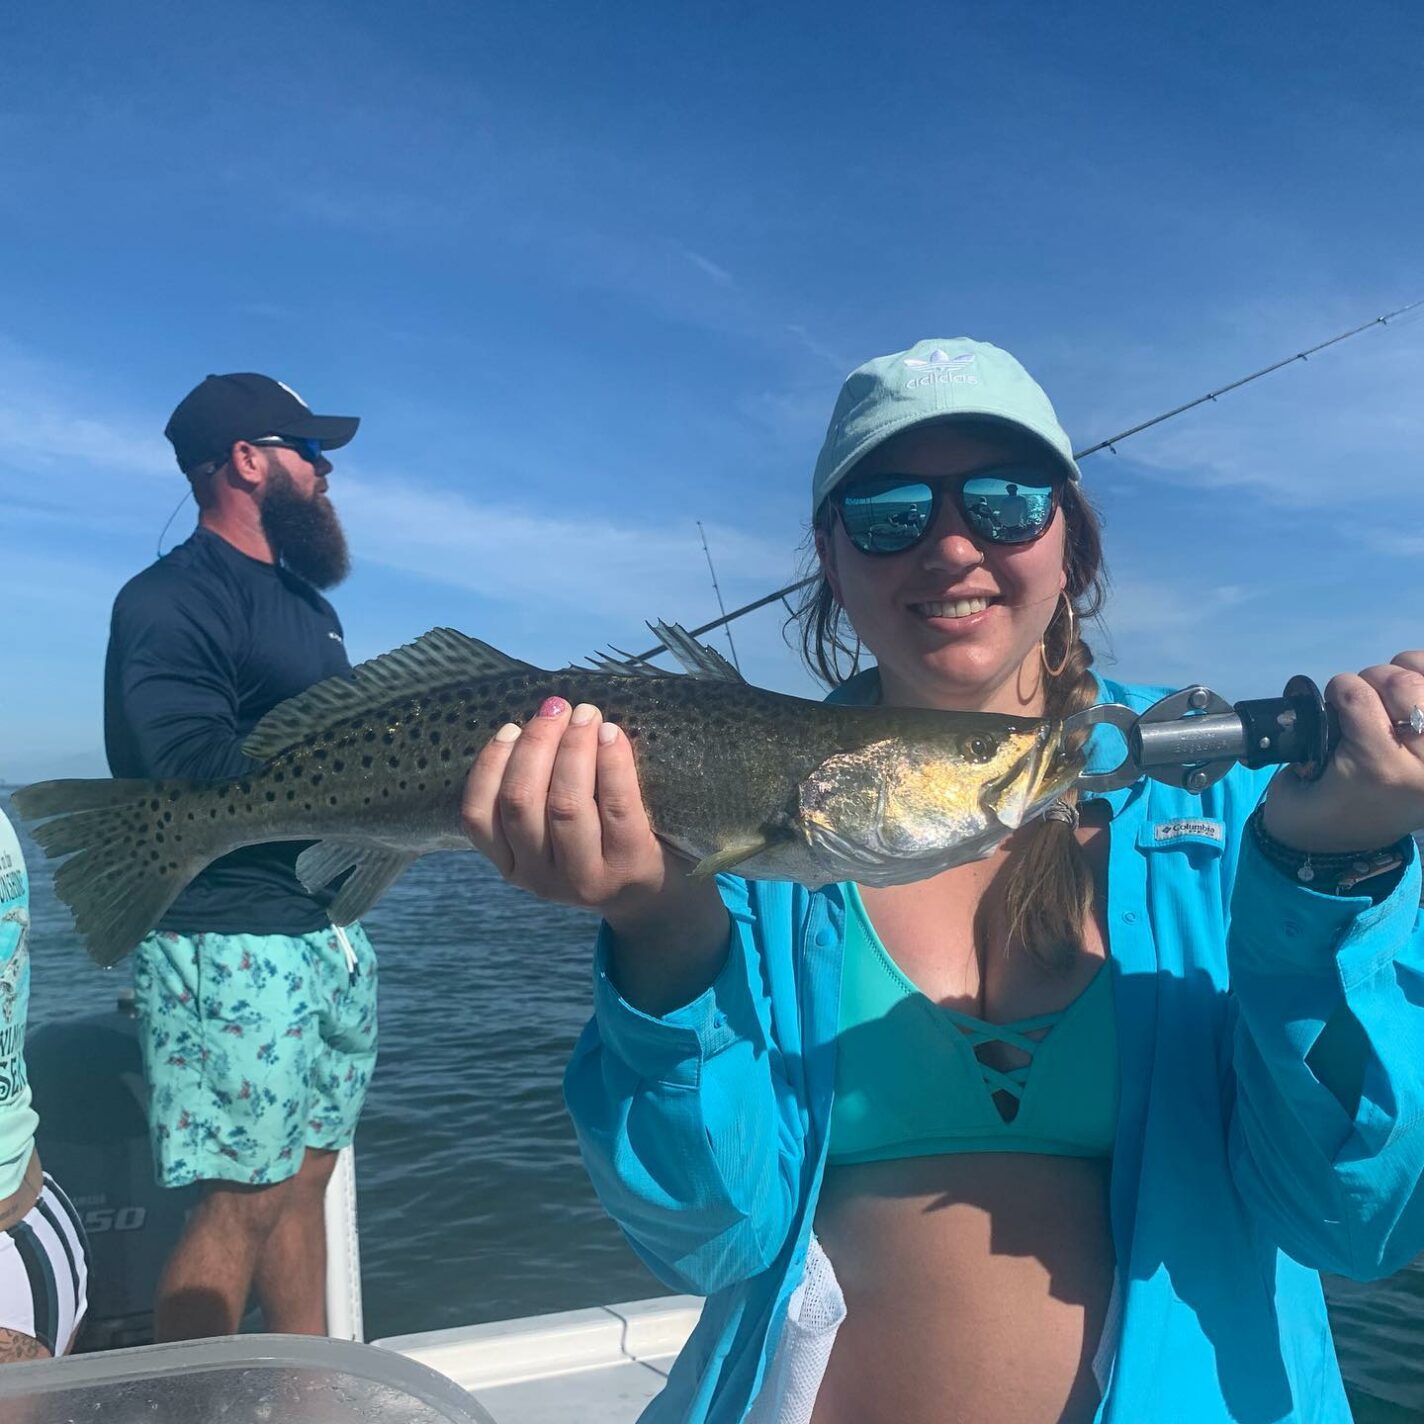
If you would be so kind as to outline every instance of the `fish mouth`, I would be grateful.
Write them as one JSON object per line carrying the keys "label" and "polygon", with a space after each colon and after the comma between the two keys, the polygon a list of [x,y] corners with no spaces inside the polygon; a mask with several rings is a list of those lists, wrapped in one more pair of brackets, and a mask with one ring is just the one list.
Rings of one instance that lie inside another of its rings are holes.
{"label": "fish mouth", "polygon": [[981,792],[980,802],[983,812],[1011,830],[1032,819],[1075,783],[1085,764],[1081,749],[1070,749],[1065,745],[1060,723],[1045,721],[1039,724],[1032,743],[1020,758],[1001,776],[987,783]]}

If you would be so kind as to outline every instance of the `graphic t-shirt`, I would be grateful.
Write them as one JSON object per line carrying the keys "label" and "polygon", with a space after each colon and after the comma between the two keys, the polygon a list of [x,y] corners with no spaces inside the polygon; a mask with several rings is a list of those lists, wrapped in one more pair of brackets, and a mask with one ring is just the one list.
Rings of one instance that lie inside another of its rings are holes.
{"label": "graphic t-shirt", "polygon": [[31,1155],[38,1118],[31,1106],[31,1095],[23,1055],[28,1005],[30,972],[28,946],[29,918],[28,878],[18,839],[10,821],[0,812],[0,1197],[8,1196],[19,1188]]}

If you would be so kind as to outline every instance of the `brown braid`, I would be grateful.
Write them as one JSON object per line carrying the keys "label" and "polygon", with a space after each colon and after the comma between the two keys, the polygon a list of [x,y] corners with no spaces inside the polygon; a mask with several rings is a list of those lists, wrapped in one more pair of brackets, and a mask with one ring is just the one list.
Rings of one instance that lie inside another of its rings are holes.
{"label": "brown braid", "polygon": [[[1082,950],[1084,925],[1094,899],[1091,869],[1070,825],[1041,819],[1014,835],[1014,853],[1001,878],[1007,946],[1022,946],[1047,969],[1064,971]],[[1092,651],[1077,630],[1100,611],[1107,592],[1099,517],[1078,486],[1064,487],[1066,593],[1077,616],[1070,625],[1062,598],[1045,634],[1045,656],[1050,666],[1065,664],[1059,677],[1045,676],[1045,715],[1056,720],[1092,704],[1096,696]],[[802,656],[812,673],[834,688],[844,682],[858,669],[860,644],[821,573],[789,621],[798,623]],[[818,515],[816,527],[828,534],[833,515],[828,504]],[[819,575],[812,542],[807,568]],[[841,671],[842,659],[850,658],[850,671]],[[1072,648],[1063,646],[1071,628]]]}

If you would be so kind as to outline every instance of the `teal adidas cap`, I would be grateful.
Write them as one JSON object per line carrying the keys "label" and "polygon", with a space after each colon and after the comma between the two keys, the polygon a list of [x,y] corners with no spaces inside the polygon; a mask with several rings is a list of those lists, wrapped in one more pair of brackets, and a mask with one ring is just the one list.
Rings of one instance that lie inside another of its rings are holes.
{"label": "teal adidas cap", "polygon": [[852,372],[843,383],[813,475],[813,514],[852,467],[872,449],[897,434],[920,423],[966,417],[997,420],[1022,429],[1045,444],[1073,482],[1082,479],[1068,439],[1046,394],[1014,357],[998,347],[966,338],[921,340],[905,351],[872,359]]}

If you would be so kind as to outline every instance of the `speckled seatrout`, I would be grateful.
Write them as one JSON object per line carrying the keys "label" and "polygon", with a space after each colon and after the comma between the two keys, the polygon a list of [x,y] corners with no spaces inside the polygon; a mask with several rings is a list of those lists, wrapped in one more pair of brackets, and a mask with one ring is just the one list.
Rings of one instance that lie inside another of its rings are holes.
{"label": "speckled seatrout", "polygon": [[705,875],[728,869],[753,878],[794,880],[811,887],[846,878],[877,886],[908,882],[984,855],[1074,781],[1081,761],[1064,751],[1060,724],[991,714],[827,705],[753,688],[719,655],[674,626],[652,625],[688,670],[688,676],[601,660],[599,668],[538,669],[453,630],[439,629],[279,705],[255,727],[243,748],[261,766],[226,782],[69,780],[39,783],[17,792],[14,802],[48,856],[70,855],[54,879],[94,960],[108,966],[130,951],[157,922],[182,888],[210,862],[245,844],[314,839],[297,860],[297,875],[314,894],[349,872],[327,907],[334,923],[347,924],[365,912],[416,857],[432,851],[470,848],[461,828],[460,803],[466,772],[488,738],[505,722],[525,723],[549,695],[595,704],[624,729],[634,749],[646,806],[655,832]]}

